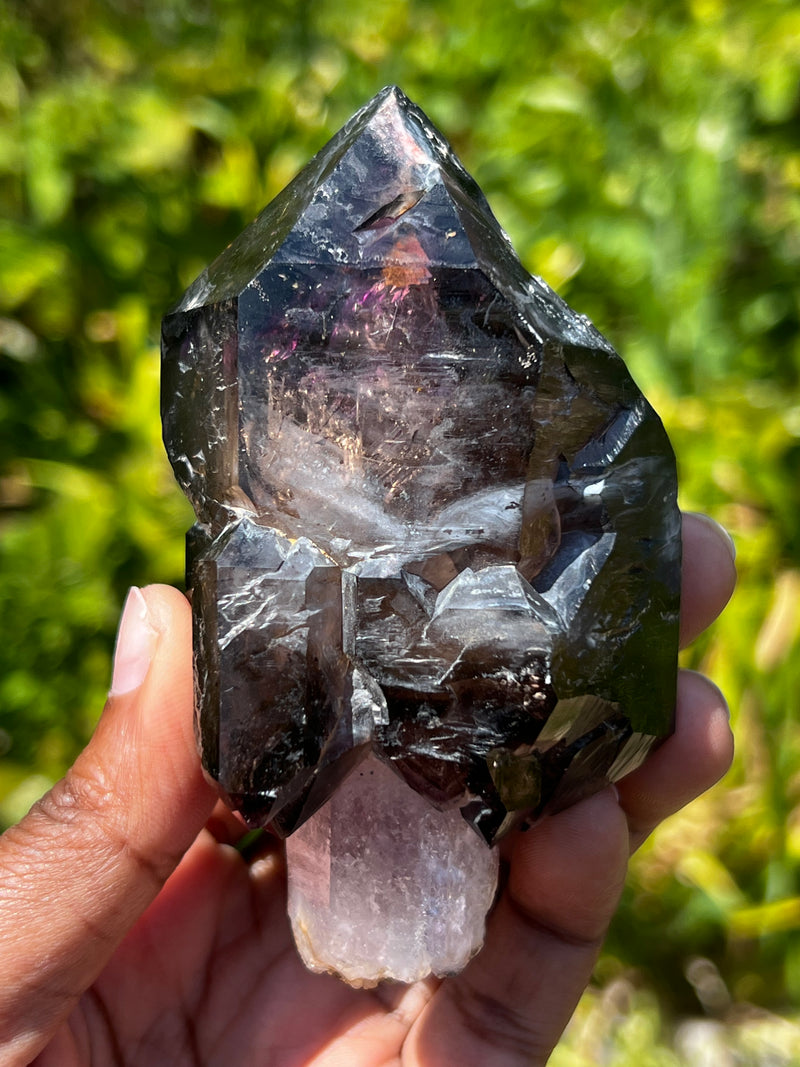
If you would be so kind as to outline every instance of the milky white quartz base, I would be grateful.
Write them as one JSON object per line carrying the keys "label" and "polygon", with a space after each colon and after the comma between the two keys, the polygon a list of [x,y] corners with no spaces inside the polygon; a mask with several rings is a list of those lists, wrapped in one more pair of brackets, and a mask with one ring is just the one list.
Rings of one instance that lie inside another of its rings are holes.
{"label": "milky white quartz base", "polygon": [[441,976],[458,972],[483,945],[485,919],[497,889],[498,851],[489,848],[454,808],[440,813],[383,763],[372,757],[361,763],[324,806],[287,840],[289,914],[297,947],[306,965],[315,971],[335,973],[353,986],[372,986],[387,978],[411,983],[432,973]]}

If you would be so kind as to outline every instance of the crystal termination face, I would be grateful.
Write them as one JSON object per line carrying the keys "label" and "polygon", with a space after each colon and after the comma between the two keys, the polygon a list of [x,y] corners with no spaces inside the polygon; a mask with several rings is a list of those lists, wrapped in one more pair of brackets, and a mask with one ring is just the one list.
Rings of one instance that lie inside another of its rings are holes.
{"label": "crystal termination face", "polygon": [[392,87],[363,108],[193,284],[163,323],[163,427],[168,456],[198,518],[188,537],[188,576],[193,595],[198,739],[205,769],[252,825],[268,825],[284,837],[303,826],[367,760],[378,762],[434,810],[458,814],[489,844],[520,822],[571,804],[632,770],[671,728],[675,693],[680,546],[674,457],[662,426],[609,343],[541,281],[525,272],[477,186],[425,115]]}

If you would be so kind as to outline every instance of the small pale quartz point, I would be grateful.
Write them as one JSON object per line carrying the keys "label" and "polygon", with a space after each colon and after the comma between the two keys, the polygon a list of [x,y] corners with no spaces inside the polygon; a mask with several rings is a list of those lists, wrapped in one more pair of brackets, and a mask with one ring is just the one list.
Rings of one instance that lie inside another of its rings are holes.
{"label": "small pale quartz point", "polygon": [[385,979],[411,983],[432,973],[441,976],[459,972],[483,944],[486,917],[497,888],[498,856],[463,819],[457,807],[441,812],[413,790],[384,763],[370,756],[352,772],[329,801],[287,840],[289,912],[296,944],[305,964],[314,971],[334,973],[355,987],[370,987]]}

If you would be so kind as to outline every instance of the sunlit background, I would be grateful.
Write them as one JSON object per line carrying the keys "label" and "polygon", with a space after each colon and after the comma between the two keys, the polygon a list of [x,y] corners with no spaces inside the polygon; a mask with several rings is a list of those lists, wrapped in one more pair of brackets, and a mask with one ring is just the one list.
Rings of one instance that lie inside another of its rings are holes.
{"label": "sunlit background", "polygon": [[668,426],[678,454],[684,507],[710,511],[733,531],[738,547],[741,586],[723,620],[687,655],[686,663],[711,673],[730,698],[738,741],[737,763],[725,782],[659,831],[638,857],[595,981],[552,1062],[558,1067],[800,1064],[800,728],[800,361],[798,275],[800,260],[800,9],[788,2],[556,0],[390,0],[270,0],[0,0],[0,824],[14,821],[61,773],[90,733],[107,688],[116,619],[128,585],[182,581],[183,535],[192,518],[163,457],[158,416],[159,318],[185,287],[349,116],[384,84],[396,82],[439,124],[482,187],[528,268],[542,275],[612,340]]}

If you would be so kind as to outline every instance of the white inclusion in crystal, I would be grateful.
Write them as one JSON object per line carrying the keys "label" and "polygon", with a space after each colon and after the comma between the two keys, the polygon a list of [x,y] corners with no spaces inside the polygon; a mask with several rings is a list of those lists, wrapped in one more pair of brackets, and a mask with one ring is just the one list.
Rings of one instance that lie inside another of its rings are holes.
{"label": "white inclusion in crystal", "polygon": [[486,917],[497,888],[498,856],[466,823],[457,808],[439,812],[380,760],[370,756],[355,769],[330,800],[287,840],[287,857],[290,918],[297,947],[306,965],[314,971],[335,973],[353,986],[371,987],[386,978],[411,983],[432,973],[442,976],[460,971],[483,944]]}

